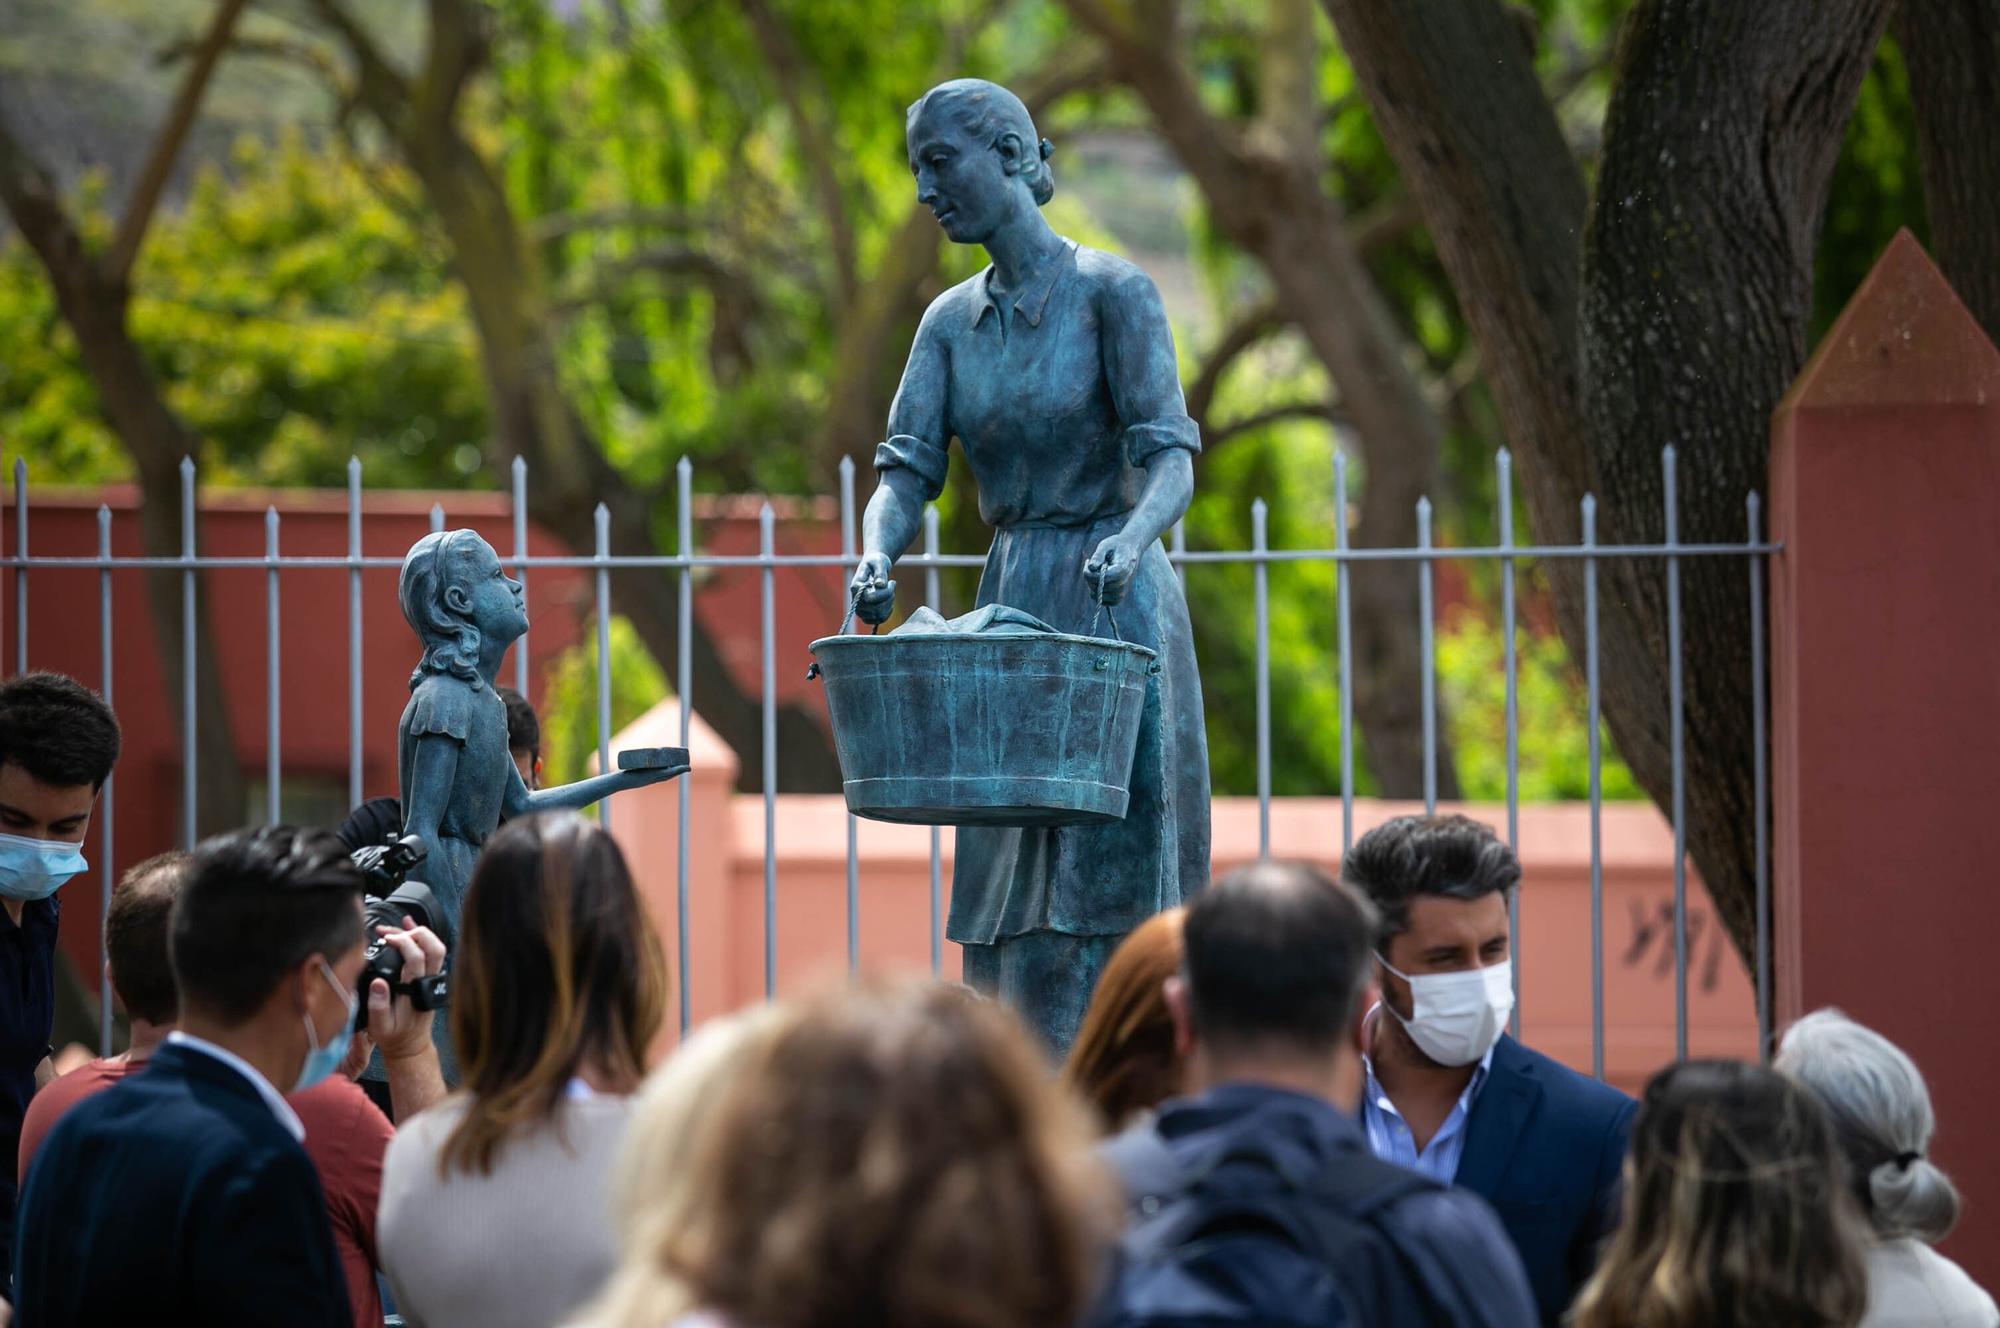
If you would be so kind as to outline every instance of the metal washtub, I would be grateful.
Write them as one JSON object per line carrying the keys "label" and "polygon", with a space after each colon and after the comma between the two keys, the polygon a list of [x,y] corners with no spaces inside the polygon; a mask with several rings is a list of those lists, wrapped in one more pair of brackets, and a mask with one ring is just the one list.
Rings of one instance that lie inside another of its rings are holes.
{"label": "metal washtub", "polygon": [[[835,635],[811,642],[816,674],[823,679],[847,805],[855,815],[901,824],[1045,827],[1123,819],[1149,678],[1159,668],[1152,650],[1120,641],[1058,633],[1008,609],[1013,627],[996,630],[905,630],[879,635]],[[1042,630],[1018,630],[1024,621]]]}

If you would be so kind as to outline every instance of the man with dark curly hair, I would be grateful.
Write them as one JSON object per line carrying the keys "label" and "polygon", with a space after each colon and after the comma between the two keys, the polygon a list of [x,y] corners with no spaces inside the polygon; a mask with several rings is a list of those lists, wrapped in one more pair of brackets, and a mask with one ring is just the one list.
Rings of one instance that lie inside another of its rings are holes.
{"label": "man with dark curly hair", "polygon": [[[63,675],[42,672],[21,674],[0,683],[0,913],[0,1096],[0,1156],[13,1156],[28,1102],[39,1085],[53,1078],[50,1040],[53,1026],[55,948],[59,917],[58,888],[88,868],[83,849],[97,797],[120,752],[120,729],[110,709],[99,695]],[[11,1267],[17,1187],[11,1167],[0,1169],[0,1266]]]}

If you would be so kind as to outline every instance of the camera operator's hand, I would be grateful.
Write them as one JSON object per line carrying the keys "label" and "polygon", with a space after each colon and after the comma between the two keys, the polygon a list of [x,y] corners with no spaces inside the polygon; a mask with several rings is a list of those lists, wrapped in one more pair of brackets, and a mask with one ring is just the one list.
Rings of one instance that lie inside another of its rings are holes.
{"label": "camera operator's hand", "polygon": [[[433,1011],[415,1009],[407,994],[392,998],[388,982],[378,978],[371,983],[367,997],[366,1031],[381,1051],[386,1064],[431,1052]],[[401,955],[403,963],[399,981],[406,984],[420,977],[433,976],[443,971],[447,946],[427,927],[416,926],[405,916],[402,928],[377,927],[381,938]]]}

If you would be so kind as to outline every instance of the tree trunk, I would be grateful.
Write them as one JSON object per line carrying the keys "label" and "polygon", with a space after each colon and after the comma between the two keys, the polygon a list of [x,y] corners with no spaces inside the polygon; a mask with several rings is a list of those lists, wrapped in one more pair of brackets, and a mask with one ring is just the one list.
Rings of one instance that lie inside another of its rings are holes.
{"label": "tree trunk", "polygon": [[[1320,161],[1301,159],[1284,148],[1285,132],[1260,132],[1252,142],[1203,106],[1171,30],[1142,8],[1115,12],[1094,0],[1070,0],[1071,11],[1103,40],[1115,75],[1145,101],[1157,128],[1198,185],[1215,228],[1266,268],[1279,306],[1327,369],[1353,423],[1366,473],[1356,545],[1415,544],[1415,504],[1434,474],[1443,424],[1405,358],[1405,345],[1386,303],[1359,260],[1338,205],[1319,186]],[[1357,674],[1354,708],[1371,769],[1384,796],[1413,797],[1422,793],[1424,765],[1416,666],[1421,653],[1414,573],[1406,566],[1356,564],[1352,575]],[[1455,798],[1459,789],[1447,746],[1441,738],[1436,782],[1440,798]],[[1440,705],[1439,734],[1448,731]]]}
{"label": "tree trunk", "polygon": [[[1601,541],[1656,541],[1663,530],[1662,444],[1678,446],[1679,537],[1690,541],[1743,539],[1746,494],[1765,485],[1768,415],[1804,362],[1814,236],[1846,119],[1887,14],[1887,0],[1641,1],[1626,19],[1593,210],[1578,262],[1583,187],[1530,65],[1521,48],[1512,18],[1493,0],[1450,0],[1414,7],[1325,0],[1407,184],[1416,194],[1477,338],[1541,538],[1573,539],[1580,493],[1599,493]],[[1755,875],[1747,583],[1741,559],[1691,557],[1681,561],[1688,843],[1739,950],[1753,951]],[[1659,559],[1600,564],[1601,643],[1606,720],[1636,779],[1665,807],[1671,787],[1665,568]],[[1559,623],[1575,655],[1583,648],[1573,585],[1557,572]]]}
{"label": "tree trunk", "polygon": [[[51,178],[0,125],[0,201],[44,266],[106,420],[134,462],[139,484],[142,549],[150,557],[178,557],[182,552],[179,462],[196,451],[196,442],[164,402],[127,324],[128,291],[123,281],[107,274],[64,213]],[[205,578],[198,578],[193,632],[196,660],[196,753],[197,781],[197,832],[205,834],[240,825],[246,817],[246,783],[229,725],[229,712],[209,618]],[[149,603],[170,713],[184,718],[182,574],[167,568],[147,572]]]}
{"label": "tree trunk", "polygon": [[[1806,360],[1817,230],[1846,122],[1889,13],[1890,0],[1768,0],[1756,5],[1642,0],[1626,20],[1585,253],[1581,332],[1585,414],[1597,456],[1606,537],[1639,541],[1662,531],[1662,443],[1677,446],[1681,539],[1720,542],[1744,537],[1746,495],[1767,485],[1769,416]],[[1688,839],[1722,918],[1745,955],[1754,952],[1753,710],[1746,573],[1738,560],[1693,558],[1681,564]],[[1666,571],[1658,559],[1605,565],[1604,708],[1621,752],[1656,802],[1670,794]]]}
{"label": "tree trunk", "polygon": [[1943,273],[1994,342],[2000,345],[2000,0],[1903,0],[1895,30],[1909,73],[1932,246]]}

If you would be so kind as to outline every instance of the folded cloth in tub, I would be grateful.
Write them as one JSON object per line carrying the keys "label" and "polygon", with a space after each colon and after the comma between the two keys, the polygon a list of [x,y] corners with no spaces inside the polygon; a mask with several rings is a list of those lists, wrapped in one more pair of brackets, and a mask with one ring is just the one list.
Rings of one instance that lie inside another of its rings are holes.
{"label": "folded cloth in tub", "polygon": [[1056,629],[1024,611],[1001,604],[990,604],[967,614],[948,620],[927,606],[918,608],[889,635],[914,634],[969,634],[1016,635],[1055,634]]}

